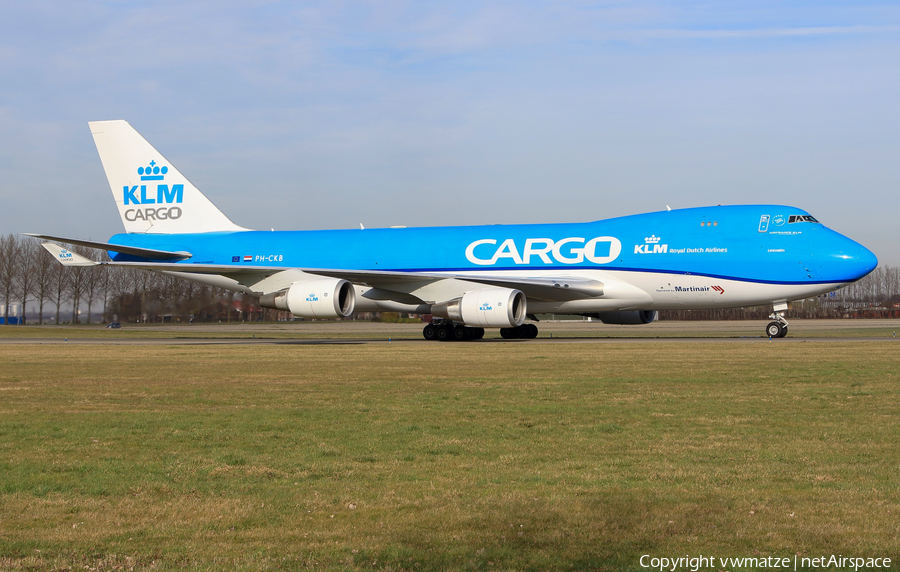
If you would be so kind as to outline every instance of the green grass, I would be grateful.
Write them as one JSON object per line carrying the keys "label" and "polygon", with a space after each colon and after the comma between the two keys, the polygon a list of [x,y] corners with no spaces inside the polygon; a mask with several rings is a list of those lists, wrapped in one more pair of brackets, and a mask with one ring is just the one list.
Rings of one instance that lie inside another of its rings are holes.
{"label": "green grass", "polygon": [[584,570],[637,570],[640,555],[791,556],[797,552],[890,557],[900,555],[900,401],[897,387],[900,357],[893,343],[756,344],[421,344],[338,346],[76,346],[0,345],[0,569],[149,569]]}
{"label": "green grass", "polygon": [[[184,324],[125,324],[119,329],[108,329],[103,325],[96,324],[68,325],[0,325],[0,339],[92,339],[108,339],[112,340],[129,339],[246,339],[286,339],[323,338],[321,330],[301,330],[297,326],[332,326],[340,329],[323,335],[327,337],[369,337],[364,333],[360,335],[340,331],[341,324],[345,324],[352,327],[353,322],[322,322],[270,323],[235,323],[207,324],[192,326]],[[421,327],[410,330],[421,338]],[[399,327],[392,324],[381,326],[385,328]]]}

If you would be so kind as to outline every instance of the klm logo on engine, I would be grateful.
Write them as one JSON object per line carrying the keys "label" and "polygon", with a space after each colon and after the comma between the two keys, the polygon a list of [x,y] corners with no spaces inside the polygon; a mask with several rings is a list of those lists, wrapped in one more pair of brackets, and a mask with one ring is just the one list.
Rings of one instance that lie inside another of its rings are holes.
{"label": "klm logo on engine", "polygon": [[[140,205],[144,208],[129,208],[124,213],[124,218],[130,222],[141,220],[146,221],[177,219],[181,217],[183,212],[181,207],[168,205],[181,204],[183,200],[184,184],[171,184],[171,190],[168,183],[157,183],[154,190],[151,185],[143,184],[123,187],[123,202],[125,206],[132,205]],[[142,182],[163,181],[168,171],[168,166],[158,166],[155,161],[150,161],[149,166],[137,168],[137,172]]]}
{"label": "klm logo on engine", "polygon": [[634,252],[636,254],[643,254],[664,253],[668,252],[668,244],[659,244],[661,239],[652,234],[651,237],[645,237],[645,243],[643,244],[635,245]]}

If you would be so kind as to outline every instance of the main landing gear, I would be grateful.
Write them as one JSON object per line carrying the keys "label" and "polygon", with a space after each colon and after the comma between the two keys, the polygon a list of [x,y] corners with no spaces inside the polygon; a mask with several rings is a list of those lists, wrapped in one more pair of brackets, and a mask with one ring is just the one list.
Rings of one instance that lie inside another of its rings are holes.
{"label": "main landing gear", "polygon": [[[483,338],[485,332],[484,328],[467,326],[460,324],[455,324],[449,321],[432,322],[423,327],[423,336],[426,340],[451,341],[458,341],[475,340]],[[500,328],[501,337],[505,339],[532,339],[538,336],[538,328],[532,324],[524,324],[518,327]]]}
{"label": "main landing gear", "polygon": [[433,322],[426,325],[423,330],[423,335],[425,339],[431,341],[435,340],[442,341],[459,341],[474,340],[483,338],[485,332],[484,328],[474,327],[470,327],[460,324],[454,324],[451,322]]}
{"label": "main landing gear", "polygon": [[533,339],[537,337],[538,333],[538,328],[533,324],[523,324],[517,327],[505,328],[500,328],[501,337],[505,339]]}
{"label": "main landing gear", "polygon": [[769,317],[771,320],[776,320],[769,323],[766,327],[766,336],[770,338],[784,338],[787,334],[789,325],[787,321],[784,317],[784,313],[787,309],[787,303],[778,304],[777,302],[774,306],[774,311]]}

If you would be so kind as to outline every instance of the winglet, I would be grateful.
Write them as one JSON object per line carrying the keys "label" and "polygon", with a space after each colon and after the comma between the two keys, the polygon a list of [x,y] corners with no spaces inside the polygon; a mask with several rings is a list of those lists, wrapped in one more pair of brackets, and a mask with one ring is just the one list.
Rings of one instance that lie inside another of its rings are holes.
{"label": "winglet", "polygon": [[56,258],[59,262],[65,266],[82,267],[95,266],[100,264],[90,260],[80,255],[70,251],[57,244],[48,242],[41,245]]}

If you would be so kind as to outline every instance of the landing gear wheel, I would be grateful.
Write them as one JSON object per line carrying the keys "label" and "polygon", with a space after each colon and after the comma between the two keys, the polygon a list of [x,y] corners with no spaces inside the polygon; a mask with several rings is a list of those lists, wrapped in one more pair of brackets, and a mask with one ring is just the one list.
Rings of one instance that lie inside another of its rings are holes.
{"label": "landing gear wheel", "polygon": [[524,324],[517,327],[507,328],[500,328],[501,337],[505,339],[533,339],[537,337],[538,333],[538,328],[533,324]]}
{"label": "landing gear wheel", "polygon": [[427,324],[423,330],[423,336],[426,340],[431,341],[435,340],[437,335],[436,328],[433,324]]}
{"label": "landing gear wheel", "polygon": [[771,338],[783,338],[787,334],[789,323],[784,317],[784,313],[788,310],[788,303],[785,301],[775,301],[773,304],[773,313],[768,317],[774,321],[769,323],[766,328],[766,335]]}
{"label": "landing gear wheel", "polygon": [[766,328],[766,335],[771,338],[782,338],[786,335],[787,331],[787,327],[780,322],[775,322],[773,321],[768,324]]}
{"label": "landing gear wheel", "polygon": [[472,327],[474,328],[470,328],[470,339],[474,340],[479,339],[483,339],[485,332],[484,328],[476,327]]}
{"label": "landing gear wheel", "polygon": [[464,341],[470,339],[471,335],[469,330],[471,329],[464,326],[457,326],[453,328],[452,335],[452,339],[455,341]]}
{"label": "landing gear wheel", "polygon": [[519,337],[526,339],[533,339],[537,337],[538,333],[538,328],[533,324],[524,324],[519,327],[520,333]]}
{"label": "landing gear wheel", "polygon": [[447,341],[452,340],[452,327],[444,325],[436,326],[436,338],[440,341]]}

